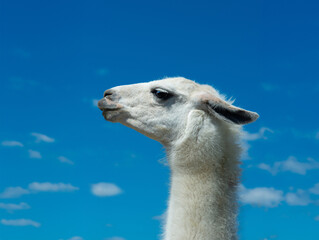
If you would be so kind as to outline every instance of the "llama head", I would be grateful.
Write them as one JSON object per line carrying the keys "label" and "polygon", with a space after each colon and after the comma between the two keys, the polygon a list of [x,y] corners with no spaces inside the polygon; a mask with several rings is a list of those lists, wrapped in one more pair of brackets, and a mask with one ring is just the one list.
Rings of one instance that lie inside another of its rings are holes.
{"label": "llama head", "polygon": [[98,102],[98,106],[103,112],[104,118],[108,121],[121,123],[145,135],[166,145],[174,142],[181,138],[185,132],[186,125],[191,121],[189,116],[199,116],[193,112],[199,112],[207,118],[211,120],[209,124],[236,125],[246,124],[254,121],[258,118],[258,114],[234,106],[229,102],[213,88],[207,85],[201,85],[185,78],[177,77],[143,83],[115,87],[104,92],[104,97]]}

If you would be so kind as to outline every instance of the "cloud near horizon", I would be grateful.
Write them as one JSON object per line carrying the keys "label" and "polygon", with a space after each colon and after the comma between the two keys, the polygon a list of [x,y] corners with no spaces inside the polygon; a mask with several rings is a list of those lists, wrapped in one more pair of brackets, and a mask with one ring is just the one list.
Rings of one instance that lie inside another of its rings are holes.
{"label": "cloud near horizon", "polygon": [[256,206],[261,207],[267,207],[271,208],[279,206],[284,201],[287,205],[294,206],[306,206],[310,204],[315,203],[310,197],[311,190],[305,190],[299,189],[295,192],[289,192],[285,194],[282,190],[274,189],[276,188],[262,187],[258,187],[249,189],[242,185],[239,185],[239,199],[243,204],[247,204]]}
{"label": "cloud near horizon", "polygon": [[280,172],[290,172],[302,175],[304,175],[310,170],[319,169],[319,162],[314,160],[315,159],[309,158],[308,157],[307,162],[301,162],[297,160],[295,156],[290,156],[287,160],[283,161],[275,162],[272,166],[268,164],[262,163],[257,166],[259,168],[267,171],[274,175],[278,174]]}
{"label": "cloud near horizon", "polygon": [[309,189],[310,193],[317,195],[319,195],[319,183],[318,183],[313,186],[313,187]]}
{"label": "cloud near horizon", "polygon": [[69,240],[85,240],[81,237],[79,236],[75,236],[68,239]]}
{"label": "cloud near horizon", "polygon": [[269,207],[271,208],[276,207],[284,200],[284,196],[283,191],[274,189],[275,188],[260,187],[249,189],[245,187],[242,185],[240,185],[239,190],[239,198],[242,203],[247,204],[259,206]]}
{"label": "cloud near horizon", "polygon": [[290,192],[286,194],[285,199],[285,200],[288,205],[295,206],[306,206],[313,202],[310,198],[308,192],[300,189],[298,189],[296,193],[292,193]]}
{"label": "cloud near horizon", "polygon": [[21,202],[20,204],[4,203],[0,203],[0,209],[4,209],[8,211],[8,212],[12,212],[16,210],[21,210],[30,209],[30,207],[27,203]]}
{"label": "cloud near horizon", "polygon": [[106,240],[125,240],[125,238],[119,237],[113,237],[109,238],[104,239]]}
{"label": "cloud near horizon", "polygon": [[1,193],[0,194],[0,198],[4,199],[11,198],[16,198],[29,194],[35,194],[41,192],[72,192],[80,189],[70,184],[60,183],[55,183],[45,182],[41,183],[37,182],[34,182],[29,184],[27,189],[25,189],[19,186],[17,187],[8,187]]}
{"label": "cloud near horizon", "polygon": [[1,144],[2,146],[11,147],[24,147],[24,146],[21,142],[17,141],[16,141],[4,140],[6,141],[2,141]]}
{"label": "cloud near horizon", "polygon": [[105,197],[114,196],[122,193],[122,190],[116,185],[112,183],[100,182],[101,183],[93,184],[91,186],[91,191],[93,195],[100,197]]}
{"label": "cloud near horizon", "polygon": [[11,219],[13,220],[2,219],[1,222],[3,225],[12,226],[29,226],[40,227],[41,225],[41,224],[35,221],[28,219]]}
{"label": "cloud near horizon", "polygon": [[40,159],[42,158],[42,156],[40,152],[29,149],[28,151],[29,155],[29,158]]}

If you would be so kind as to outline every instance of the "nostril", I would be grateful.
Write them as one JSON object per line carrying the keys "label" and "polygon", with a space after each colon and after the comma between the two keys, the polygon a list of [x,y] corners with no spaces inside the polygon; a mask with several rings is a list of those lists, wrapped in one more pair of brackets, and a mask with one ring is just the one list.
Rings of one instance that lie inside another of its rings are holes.
{"label": "nostril", "polygon": [[104,97],[105,97],[109,96],[113,94],[113,90],[109,89],[104,92]]}

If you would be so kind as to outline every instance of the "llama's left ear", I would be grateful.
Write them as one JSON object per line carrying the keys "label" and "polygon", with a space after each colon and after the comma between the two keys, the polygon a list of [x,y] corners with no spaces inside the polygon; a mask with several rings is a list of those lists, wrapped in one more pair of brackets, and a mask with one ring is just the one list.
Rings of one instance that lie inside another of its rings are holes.
{"label": "llama's left ear", "polygon": [[221,99],[214,96],[206,93],[207,94],[202,94],[200,97],[200,101],[205,104],[209,112],[210,113],[219,118],[226,121],[237,124],[244,125],[242,124],[247,124],[253,122],[258,119],[259,115],[257,113],[240,108],[234,106]]}

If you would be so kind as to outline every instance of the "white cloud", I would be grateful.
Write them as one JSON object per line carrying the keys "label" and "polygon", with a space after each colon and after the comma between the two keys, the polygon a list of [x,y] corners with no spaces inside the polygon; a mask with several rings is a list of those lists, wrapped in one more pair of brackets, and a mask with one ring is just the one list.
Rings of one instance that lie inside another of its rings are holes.
{"label": "white cloud", "polygon": [[[272,188],[260,187],[249,189],[246,188],[242,185],[239,186],[239,199],[242,203],[260,206],[271,207],[277,207],[281,202],[285,202],[291,206],[306,206],[310,204],[318,204],[310,198],[310,193],[316,194],[319,189],[319,183],[312,188],[308,190],[299,189],[295,192],[289,192],[284,195],[283,191]],[[292,188],[289,189],[292,190]],[[318,203],[319,205],[319,200]]]}
{"label": "white cloud", "polygon": [[269,172],[273,175],[275,175],[279,172],[283,172],[286,171],[295,173],[303,175],[305,175],[308,170],[319,169],[319,162],[314,160],[315,159],[309,158],[308,157],[307,162],[299,162],[294,156],[290,156],[287,160],[279,162],[275,162],[272,166],[264,163],[258,164],[258,168],[265,170]]}
{"label": "white cloud", "polygon": [[318,131],[315,136],[315,138],[319,140],[319,131]]}
{"label": "white cloud", "polygon": [[239,197],[241,202],[245,204],[249,204],[259,206],[272,207],[277,207],[284,199],[283,193],[281,190],[277,190],[273,188],[259,187],[251,189],[247,189],[242,185],[240,185],[239,192]]}
{"label": "white cloud", "polygon": [[318,195],[319,195],[319,183],[318,183],[314,185],[315,186],[309,189],[310,193],[312,193]]}
{"label": "white cloud", "polygon": [[104,239],[106,240],[125,240],[125,238],[119,237],[113,237],[109,238]]}
{"label": "white cloud", "polygon": [[50,143],[55,141],[56,140],[52,138],[40,133],[32,133],[30,134],[36,138],[35,142],[39,143],[40,142],[45,142]]}
{"label": "white cloud", "polygon": [[260,139],[267,139],[266,134],[266,132],[274,133],[273,132],[271,129],[264,127],[263,127],[256,133],[250,133],[246,131],[243,131],[242,134],[242,139],[246,141],[254,141]]}
{"label": "white cloud", "polygon": [[272,235],[268,237],[263,239],[263,240],[267,240],[277,238],[277,235]]}
{"label": "white cloud", "polygon": [[25,146],[20,142],[16,141],[11,141],[5,140],[7,141],[2,141],[1,144],[2,146],[13,147],[18,146],[16,147],[21,147]]}
{"label": "white cloud", "polygon": [[115,184],[103,182],[99,182],[101,183],[93,184],[91,186],[91,191],[93,195],[101,197],[105,197],[117,195],[123,192],[122,191],[118,186],[115,185]]}
{"label": "white cloud", "polygon": [[29,226],[40,227],[41,225],[41,224],[32,220],[28,219],[16,219],[12,220],[2,219],[1,222],[3,225],[14,226]]}
{"label": "white cloud", "polygon": [[0,209],[4,209],[10,212],[12,212],[16,210],[20,210],[29,209],[30,207],[27,203],[21,202],[20,204],[4,203],[0,203]]}
{"label": "white cloud", "polygon": [[59,156],[58,159],[60,162],[65,163],[72,165],[74,165],[74,162],[67,158],[63,156]]}
{"label": "white cloud", "polygon": [[79,236],[75,236],[68,239],[69,240],[85,240],[81,237]]}
{"label": "white cloud", "polygon": [[21,187],[10,187],[6,188],[1,194],[0,192],[0,198],[17,198],[21,196],[26,194],[30,194],[30,191]]}
{"label": "white cloud", "polygon": [[278,171],[278,163],[275,163],[273,167],[270,166],[270,165],[263,163],[262,163],[257,166],[257,167],[263,170],[265,170],[269,172],[273,175],[276,175]]}
{"label": "white cloud", "polygon": [[28,151],[29,155],[30,158],[41,159],[42,157],[41,153],[40,152],[29,149]]}
{"label": "white cloud", "polygon": [[17,198],[27,194],[35,194],[41,192],[70,192],[75,191],[80,189],[70,184],[60,183],[55,183],[45,182],[41,183],[37,182],[34,182],[29,184],[27,189],[25,189],[21,187],[9,187],[5,189],[1,194],[0,192],[0,198]]}
{"label": "white cloud", "polygon": [[250,157],[248,151],[251,147],[252,146],[245,141],[243,141],[241,142],[242,152],[242,159],[244,160],[248,160],[252,158]]}
{"label": "white cloud", "polygon": [[319,215],[314,218],[315,221],[319,221]]}
{"label": "white cloud", "polygon": [[295,193],[287,193],[285,197],[285,199],[288,205],[295,206],[306,206],[313,202],[312,201],[309,197],[308,193],[305,191],[300,189]]}
{"label": "white cloud", "polygon": [[257,133],[250,133],[246,131],[243,130],[242,132],[241,139],[241,146],[243,150],[242,157],[243,160],[247,160],[251,159],[248,153],[248,151],[250,148],[251,147],[249,143],[247,142],[252,141],[254,141],[260,139],[267,139],[266,132],[268,132],[272,133],[274,132],[270,129],[265,127],[261,127]]}
{"label": "white cloud", "polygon": [[39,192],[69,192],[74,191],[79,189],[78,187],[74,187],[74,186],[70,184],[60,183],[55,183],[45,182],[41,183],[37,182],[32,182],[34,183],[29,184],[28,188],[32,191]]}

